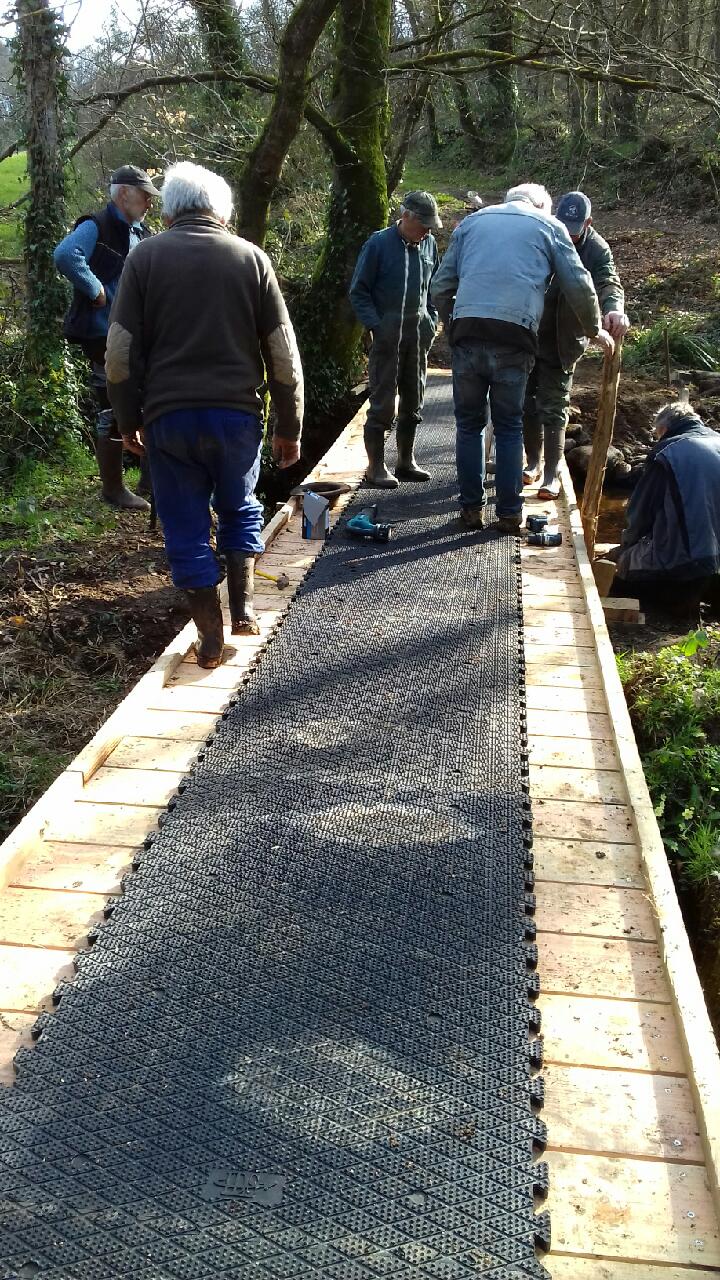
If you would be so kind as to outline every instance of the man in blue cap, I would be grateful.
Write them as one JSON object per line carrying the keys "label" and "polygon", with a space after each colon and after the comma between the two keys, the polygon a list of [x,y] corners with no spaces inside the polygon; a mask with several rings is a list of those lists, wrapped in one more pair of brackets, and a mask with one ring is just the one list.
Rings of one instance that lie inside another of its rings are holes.
{"label": "man in blue cap", "polygon": [[[386,229],[374,233],[364,245],[357,260],[349,295],[356,317],[372,337],[368,369],[370,405],[364,435],[368,459],[366,482],[373,487],[394,488],[401,481],[420,482],[430,480],[430,473],[418,467],[413,451],[424,399],[428,354],[437,330],[437,312],[429,299],[429,288],[440,259],[432,231],[442,228],[435,199],[428,191],[409,192],[403,199],[399,219]],[[399,400],[396,434],[397,460],[394,477],[385,466],[385,441],[395,419],[396,396]]]}
{"label": "man in blue cap", "polygon": [[[544,310],[538,333],[538,350],[536,362],[528,381],[524,410],[524,439],[527,464],[523,477],[524,484],[534,484],[543,475],[538,496],[547,500],[558,496],[560,486],[558,471],[564,448],[565,434],[575,366],[589,342],[575,313],[554,277],[546,291]],[[582,191],[563,194],[557,205],[556,218],[565,225],[583,265],[590,274],[597,294],[603,318],[603,328],[615,339],[623,338],[629,327],[623,290],[609,245],[592,227],[591,202]]]}

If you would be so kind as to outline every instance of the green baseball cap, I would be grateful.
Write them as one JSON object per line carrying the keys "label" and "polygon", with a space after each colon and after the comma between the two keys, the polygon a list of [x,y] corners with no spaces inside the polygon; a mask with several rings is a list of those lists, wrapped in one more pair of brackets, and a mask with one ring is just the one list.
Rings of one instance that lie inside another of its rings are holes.
{"label": "green baseball cap", "polygon": [[434,230],[442,229],[442,222],[439,216],[438,206],[434,197],[428,191],[414,191],[406,194],[402,200],[402,208],[411,213],[425,226]]}

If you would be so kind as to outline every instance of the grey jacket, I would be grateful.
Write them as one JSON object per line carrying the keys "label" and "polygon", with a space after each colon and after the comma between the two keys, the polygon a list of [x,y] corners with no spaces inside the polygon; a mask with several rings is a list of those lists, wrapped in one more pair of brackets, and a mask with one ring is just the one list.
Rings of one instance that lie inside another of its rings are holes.
{"label": "grey jacket", "polygon": [[541,213],[528,201],[513,201],[484,209],[465,218],[452,235],[448,249],[431,286],[432,299],[446,325],[449,321],[467,317],[494,319],[519,325],[537,334],[544,307],[546,288],[553,274],[577,316],[582,332],[589,337],[596,335],[602,321],[591,277],[580,261],[566,228],[554,217]]}
{"label": "grey jacket", "polygon": [[645,468],[628,504],[627,522],[618,559],[618,575],[626,580],[647,581],[668,576],[681,582],[720,573],[720,434],[704,425],[696,415],[689,412],[650,451]]}

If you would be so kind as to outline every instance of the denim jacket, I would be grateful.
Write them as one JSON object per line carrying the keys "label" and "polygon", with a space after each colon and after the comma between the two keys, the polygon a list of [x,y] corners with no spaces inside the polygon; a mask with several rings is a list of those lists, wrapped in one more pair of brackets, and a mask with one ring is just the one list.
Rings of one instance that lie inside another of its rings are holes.
{"label": "denim jacket", "polygon": [[537,334],[544,307],[546,288],[553,274],[576,315],[584,335],[594,336],[600,327],[601,317],[591,276],[583,266],[564,225],[552,216],[543,214],[528,201],[519,200],[483,209],[465,218],[452,235],[448,249],[432,284],[432,299],[444,322],[469,317],[493,319],[520,325]]}

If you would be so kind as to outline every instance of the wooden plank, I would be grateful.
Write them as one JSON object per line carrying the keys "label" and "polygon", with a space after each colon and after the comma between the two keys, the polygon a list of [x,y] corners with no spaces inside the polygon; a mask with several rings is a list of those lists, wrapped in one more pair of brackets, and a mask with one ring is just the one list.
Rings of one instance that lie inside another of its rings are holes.
{"label": "wooden plank", "polygon": [[582,625],[585,619],[586,604],[583,595],[553,594],[538,591],[526,592],[523,586],[524,608],[526,615],[558,613],[573,619],[572,625]]}
{"label": "wooden plank", "polygon": [[525,653],[528,675],[538,667],[555,667],[566,666],[574,668],[578,667],[595,672],[599,670],[593,646],[569,646],[555,643],[551,636],[548,643],[537,642],[526,645]]}
{"label": "wooden plank", "polygon": [[603,691],[599,689],[569,688],[558,686],[544,686],[528,685],[526,692],[528,709],[545,711],[549,710],[574,712],[607,713],[607,705]]}
{"label": "wooden plank", "polygon": [[17,1013],[0,1013],[0,1086],[8,1087],[14,1084],[15,1074],[13,1063],[16,1052],[22,1047],[28,1047],[32,1045],[31,1030],[36,1018],[37,1014]]}
{"label": "wooden plank", "polygon": [[186,712],[197,712],[218,715],[224,710],[233,694],[233,689],[216,688],[206,685],[198,686],[181,686],[167,687],[154,693],[147,707],[152,710],[166,710]]}
{"label": "wooden plank", "polygon": [[640,620],[641,613],[639,600],[634,598],[614,597],[602,597],[601,602],[606,618],[609,622],[637,625]]}
{"label": "wooden plank", "polygon": [[717,1280],[718,1274],[715,1270],[660,1265],[656,1266],[646,1262],[629,1262],[596,1258],[583,1258],[576,1254],[556,1254],[553,1250],[545,1262],[554,1280]]}
{"label": "wooden plank", "polygon": [[108,895],[119,891],[121,876],[131,868],[133,850],[126,847],[39,841],[15,874],[12,887],[58,889],[75,892],[88,892]]}
{"label": "wooden plank", "polygon": [[616,771],[546,765],[542,766],[530,765],[530,788],[532,797],[606,804],[619,804],[627,801],[623,775]]}
{"label": "wooden plank", "polygon": [[145,737],[126,737],[107,759],[106,766],[114,768],[166,770],[188,772],[203,744],[195,740],[186,741]]}
{"label": "wooden plank", "polygon": [[672,1006],[652,1002],[613,1000],[549,994],[541,995],[539,1003],[543,1017],[545,1056],[548,1062],[613,1069],[622,1069],[676,1075],[685,1075],[685,1063],[675,1027]]}
{"label": "wooden plank", "polygon": [[74,951],[86,943],[86,936],[89,928],[103,919],[104,895],[7,888],[0,897],[0,945],[33,946]]}
{"label": "wooden plank", "polygon": [[569,632],[575,636],[587,635],[591,630],[591,624],[585,613],[573,613],[569,607],[559,608],[558,602],[552,602],[555,607],[545,609],[539,604],[526,602],[524,610],[524,619],[526,627],[532,628],[537,627]]}
{"label": "wooden plank", "polygon": [[589,840],[597,838],[610,843],[632,843],[634,839],[634,830],[629,808],[624,805],[599,805],[547,799],[535,799],[532,804],[533,830],[539,836]]}
{"label": "wooden plank", "polygon": [[578,936],[540,931],[537,936],[539,955],[539,971],[542,989],[547,994],[561,994],[630,1000],[650,1000],[663,1004],[669,1004],[670,995],[658,947],[654,944],[623,939],[607,939],[595,936]]}
{"label": "wooden plank", "polygon": [[74,976],[73,951],[46,950],[0,945],[0,1010],[32,1013],[40,1009],[52,1008],[52,992],[61,980],[70,981]]}
{"label": "wooden plank", "polygon": [[542,574],[532,571],[524,571],[522,575],[522,590],[529,603],[531,597],[538,595],[546,599],[584,599],[582,588],[577,573],[569,572],[565,574]]}
{"label": "wooden plank", "polygon": [[156,808],[116,804],[99,804],[79,802],[60,811],[49,823],[46,832],[47,839],[61,842],[121,845],[134,848],[141,844],[147,835],[156,828],[158,819],[164,808]]}
{"label": "wooden plank", "polygon": [[149,737],[202,743],[214,731],[218,718],[216,714],[192,712],[147,710],[139,716],[133,727],[134,733],[140,737]]}
{"label": "wooden plank", "polygon": [[711,1267],[720,1266],[720,1240],[705,1170],[698,1166],[570,1154],[552,1151],[547,1153],[551,1172],[553,1241],[555,1252],[581,1250],[586,1253],[651,1262],[690,1265],[700,1262]]}
{"label": "wooden plank", "polygon": [[167,804],[186,774],[181,771],[142,769],[117,769],[106,765],[99,769],[86,785],[77,803],[93,802],[100,804],[130,804],[140,806],[160,807]]}
{"label": "wooden plank", "polygon": [[526,667],[526,683],[528,688],[534,687],[560,686],[565,688],[602,689],[602,681],[598,670],[594,667],[573,666],[568,664],[561,664],[550,666],[535,663]]}
{"label": "wooden plank", "polygon": [[618,756],[614,748],[610,743],[591,739],[569,739],[565,736],[555,738],[534,736],[529,742],[529,757],[531,766],[542,767],[551,766],[566,769],[576,768],[580,770],[617,770],[619,766]]}
{"label": "wooden plank", "polygon": [[527,653],[527,646],[541,645],[545,649],[551,646],[568,648],[575,651],[579,648],[584,648],[591,652],[594,660],[594,641],[591,631],[581,631],[559,626],[551,622],[537,624],[526,618],[523,633]]}
{"label": "wooden plank", "polygon": [[591,713],[555,711],[550,710],[540,711],[529,709],[527,718],[528,724],[528,734],[530,738],[537,737],[595,739],[608,742],[612,742],[612,727],[608,716],[600,713]]}
{"label": "wooden plank", "polygon": [[537,907],[536,918],[538,928],[548,932],[608,938],[626,938],[653,943],[657,942],[655,918],[645,890],[569,883],[555,884],[538,881],[536,888]]}
{"label": "wooden plank", "polygon": [[686,1079],[619,1071],[609,1072],[588,1068],[550,1065],[544,1072],[545,1096],[543,1119],[548,1126],[553,1149],[703,1164],[704,1156],[689,1083]]}
{"label": "wooden plank", "polygon": [[198,666],[196,662],[184,661],[176,668],[176,672],[167,683],[166,688],[173,688],[179,686],[195,686],[202,687],[236,689],[242,682],[245,672],[251,669],[256,660],[254,655],[249,652],[245,655],[241,654],[234,655],[235,659],[232,663],[225,662],[218,668],[207,670]]}
{"label": "wooden plank", "polygon": [[546,838],[539,838],[534,841],[533,850],[536,878],[540,880],[609,885],[618,885],[645,890],[645,881],[642,871],[639,850],[636,845],[609,844],[599,841],[586,841]]}

